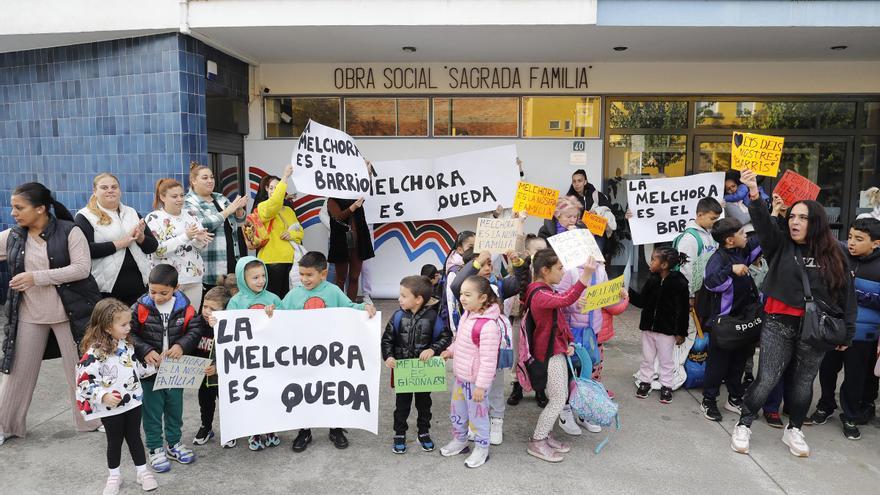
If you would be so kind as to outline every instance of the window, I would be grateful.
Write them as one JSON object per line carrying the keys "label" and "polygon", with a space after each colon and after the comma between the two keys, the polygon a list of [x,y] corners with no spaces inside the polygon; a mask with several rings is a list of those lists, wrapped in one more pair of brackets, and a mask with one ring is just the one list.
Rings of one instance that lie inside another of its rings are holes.
{"label": "window", "polygon": [[613,101],[610,106],[608,115],[609,127],[616,129],[674,129],[687,127],[687,109],[688,105],[686,101]]}
{"label": "window", "polygon": [[599,118],[601,113],[599,97],[523,97],[522,102],[523,124],[522,136],[525,138],[542,137],[573,138],[596,138],[600,137]]}
{"label": "window", "polygon": [[397,106],[398,130],[398,136],[417,136],[426,137],[428,134],[428,102],[427,98],[412,98],[408,99],[397,99]]}
{"label": "window", "polygon": [[518,137],[519,115],[519,98],[513,97],[499,97],[471,98],[433,98],[434,120],[433,127],[435,136],[471,136]]}
{"label": "window", "polygon": [[346,132],[353,136],[427,136],[427,99],[361,98],[345,98],[344,103]]}
{"label": "window", "polygon": [[880,102],[866,102],[864,105],[864,119],[863,124],[866,129],[880,129]]}
{"label": "window", "polygon": [[340,128],[340,98],[312,97],[295,97],[293,98],[265,98],[266,138],[294,138],[299,136],[309,119],[330,127]]}
{"label": "window", "polygon": [[880,186],[880,136],[864,136],[858,146],[858,160],[855,164],[856,169],[856,173],[854,177],[855,183],[855,190],[858,191],[857,204],[857,214],[861,214],[871,212],[875,206],[866,192],[872,187],[876,187]]}
{"label": "window", "polygon": [[652,176],[678,177],[685,175],[687,135],[640,134],[623,135],[617,134],[608,136],[608,145],[609,153],[606,162],[605,178],[620,177],[627,175],[648,174]]}
{"label": "window", "polygon": [[733,128],[744,129],[845,129],[855,127],[856,102],[818,102],[810,101],[788,102],[746,102],[724,101],[697,101],[695,127]]}

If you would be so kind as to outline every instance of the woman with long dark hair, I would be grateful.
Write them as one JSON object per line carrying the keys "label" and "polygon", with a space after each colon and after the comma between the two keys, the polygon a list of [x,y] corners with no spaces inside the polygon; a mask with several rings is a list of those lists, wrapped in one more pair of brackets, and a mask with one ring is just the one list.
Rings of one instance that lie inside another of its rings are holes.
{"label": "woman with long dark hair", "polygon": [[740,419],[733,432],[730,446],[737,452],[748,453],[752,422],[772,390],[783,379],[787,405],[791,414],[782,439],[794,456],[807,457],[811,453],[801,430],[812,399],[813,383],[825,351],[801,340],[801,326],[806,304],[802,277],[805,272],[812,297],[830,314],[845,319],[848,340],[855,333],[856,301],[852,277],[848,271],[842,247],[831,231],[824,208],[816,201],[798,201],[789,208],[787,231],[780,229],[762,203],[754,172],[746,170],[742,174],[741,181],[748,186],[751,202],[749,212],[763,251],[769,262],[769,270],[763,285],[766,315],[760,341],[761,350],[758,373],[744,397]]}
{"label": "woman with long dark hair", "polygon": [[17,225],[0,233],[0,261],[7,261],[10,271],[8,317],[0,362],[0,372],[8,375],[0,387],[0,445],[10,436],[24,437],[26,433],[26,417],[39,374],[42,359],[61,357],[74,419],[78,432],[98,429],[99,421],[86,422],[76,407],[74,369],[79,360],[78,345],[82,338],[93,307],[101,299],[98,287],[90,272],[91,264],[88,242],[65,206],[54,199],[50,190],[40,183],[33,182],[20,185],[11,196],[12,216]]}

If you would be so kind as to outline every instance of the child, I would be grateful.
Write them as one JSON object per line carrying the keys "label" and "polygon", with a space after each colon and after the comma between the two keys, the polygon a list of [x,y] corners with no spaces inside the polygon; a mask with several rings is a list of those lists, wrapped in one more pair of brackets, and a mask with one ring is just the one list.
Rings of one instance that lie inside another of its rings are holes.
{"label": "child", "polygon": [[717,200],[711,197],[704,197],[698,201],[696,209],[696,218],[688,223],[685,231],[678,235],[673,242],[673,246],[677,251],[686,255],[685,259],[675,271],[680,271],[691,285],[689,289],[689,297],[693,300],[695,294],[701,284],[703,273],[697,274],[695,280],[694,269],[701,270],[705,267],[697,266],[696,262],[699,257],[714,252],[717,248],[717,243],[713,238],[710,232],[713,225],[718,219],[722,212],[721,206]]}
{"label": "child", "polygon": [[[141,297],[132,307],[132,337],[137,357],[148,365],[159,366],[163,358],[179,358],[184,354],[194,351],[201,336],[201,322],[186,295],[178,289],[178,272],[172,265],[160,264],[151,270],[148,280],[148,293]],[[168,472],[171,468],[168,457],[183,464],[192,463],[196,458],[194,453],[180,442],[183,408],[183,388],[153,390],[155,376],[141,380],[144,393],[143,426],[150,455],[150,463],[155,472]],[[166,446],[163,450],[163,423]]]}
{"label": "child", "polygon": [[425,264],[421,269],[420,275],[429,279],[432,285],[432,297],[440,301],[443,295],[443,285],[441,284],[442,278],[442,274],[436,266],[432,264]]}
{"label": "child", "polygon": [[123,438],[128,445],[136,470],[136,479],[144,491],[155,490],[158,486],[155,476],[147,470],[144,449],[140,434],[142,390],[140,380],[147,370],[134,358],[135,351],[130,336],[131,311],[125,304],[113,298],[106,298],[96,304],[81,345],[84,354],[76,368],[77,386],[77,405],[87,421],[100,417],[107,437],[107,457],[109,474],[103,493],[107,495],[116,495],[123,483],[119,470]]}
{"label": "child", "polygon": [[[439,301],[432,297],[432,286],[429,278],[422,276],[409,276],[401,279],[398,300],[401,314],[397,326],[394,325],[397,315],[393,316],[386,326],[381,342],[382,356],[387,367],[394,370],[397,360],[418,358],[425,361],[444,351],[452,341],[452,334],[445,322],[439,315],[438,309]],[[394,415],[394,435],[393,452],[397,454],[406,453],[406,442],[407,420],[414,398],[418,414],[418,439],[424,452],[434,451],[434,444],[429,434],[432,402],[430,392],[397,393]]]}
{"label": "child", "polygon": [[665,404],[672,402],[672,390],[675,365],[673,354],[675,345],[681,345],[687,336],[690,310],[688,281],[683,273],[674,270],[687,261],[687,256],[670,247],[659,247],[654,249],[649,267],[651,274],[640,292],[630,289],[630,302],[641,309],[640,326],[642,333],[642,360],[638,375],[639,383],[635,396],[643,400],[650,394],[655,358],[659,361],[659,379],[661,386],[659,402]]}
{"label": "child", "polygon": [[855,334],[851,345],[843,351],[831,350],[826,353],[821,363],[819,375],[822,395],[811,418],[813,424],[824,424],[837,407],[834,397],[839,369],[844,368],[844,379],[840,389],[841,420],[844,436],[851,440],[857,440],[862,436],[856,424],[865,424],[870,420],[869,411],[873,413],[873,408],[866,404],[864,392],[872,377],[878,342],[878,328],[880,324],[880,221],[873,218],[861,218],[854,221],[850,227],[847,244],[849,266],[853,273],[858,305]]}
{"label": "child", "polygon": [[468,468],[477,468],[488,460],[490,427],[488,409],[484,401],[491,391],[492,382],[494,378],[500,343],[500,330],[496,322],[500,312],[499,302],[487,278],[479,276],[470,276],[461,286],[460,301],[465,311],[460,321],[460,328],[451,346],[440,355],[445,359],[454,358],[453,373],[456,379],[452,392],[450,410],[453,438],[440,452],[447,458],[467,451],[469,422],[475,429],[475,449],[464,463]]}
{"label": "child", "polygon": [[[204,445],[215,436],[212,426],[218,395],[218,385],[216,367],[215,343],[214,338],[212,312],[225,310],[232,295],[230,290],[222,285],[217,285],[206,292],[203,298],[202,312],[203,334],[196,349],[196,355],[203,358],[212,359],[212,364],[206,368],[205,377],[198,391],[198,397],[201,421],[201,426],[193,440],[193,445]],[[225,448],[235,447],[237,439],[233,439],[221,445]],[[225,278],[220,276],[220,284],[225,283]]]}
{"label": "child", "polygon": [[475,242],[475,233],[472,231],[461,231],[458,236],[456,242],[445,263],[445,279],[442,290],[445,297],[441,303],[441,314],[448,318],[449,325],[453,333],[456,332],[459,316],[457,312],[452,309],[458,307],[458,302],[451,289],[451,286],[455,279],[458,272],[464,263],[463,258],[464,254],[471,251]]}
{"label": "child", "polygon": [[[298,268],[302,285],[291,289],[281,303],[279,309],[288,310],[316,309],[345,307],[366,311],[371,318],[377,313],[373,304],[360,304],[352,302],[348,297],[337,285],[327,282],[328,265],[326,257],[322,253],[313,251],[307,253],[300,259]],[[312,439],[311,428],[302,428],[299,432],[292,445],[292,450],[299,453],[305,451]],[[329,438],[336,448],[341,449],[347,448],[349,444],[343,428],[330,428]]]}
{"label": "child", "polygon": [[[239,292],[229,300],[226,309],[230,310],[249,309],[265,309],[269,314],[276,307],[281,306],[281,300],[277,295],[267,289],[268,285],[268,271],[264,262],[254,256],[246,256],[239,259],[236,265],[236,276]],[[260,451],[267,447],[274,447],[280,445],[281,441],[275,432],[271,432],[264,435],[253,435],[249,437],[248,446],[251,451]]]}
{"label": "child", "polygon": [[460,267],[463,263],[462,257],[465,251],[471,250],[475,242],[475,232],[471,231],[463,231],[458,234],[452,250],[448,255],[444,265],[444,270],[447,275],[453,267]]}

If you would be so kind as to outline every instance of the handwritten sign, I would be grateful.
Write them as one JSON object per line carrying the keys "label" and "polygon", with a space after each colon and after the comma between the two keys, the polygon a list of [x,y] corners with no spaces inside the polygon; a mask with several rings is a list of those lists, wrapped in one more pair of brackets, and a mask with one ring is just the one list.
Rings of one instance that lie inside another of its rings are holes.
{"label": "handwritten sign", "polygon": [[621,290],[625,284],[625,276],[623,275],[609,281],[590,287],[585,293],[583,297],[584,301],[582,305],[581,313],[587,313],[590,311],[615,304],[621,300]]}
{"label": "handwritten sign", "polygon": [[370,195],[371,183],[366,163],[352,137],[341,131],[309,120],[300,136],[292,157],[293,171],[292,178],[298,193],[346,199],[355,199]]}
{"label": "handwritten sign", "polygon": [[198,389],[202,382],[205,374],[205,370],[211,363],[210,359],[184,355],[176,359],[164,358],[161,363],[156,376],[154,384],[154,390],[179,388],[186,389]]}
{"label": "handwritten sign", "polygon": [[638,245],[670,241],[686,229],[688,222],[696,218],[696,207],[699,200],[705,197],[712,197],[718,200],[722,199],[724,178],[724,172],[717,172],[693,175],[685,177],[654,179],[634,179],[627,181],[627,200],[634,217],[629,220],[633,244]]}
{"label": "handwritten sign", "polygon": [[774,193],[780,196],[787,206],[790,206],[796,202],[802,200],[815,200],[818,196],[820,192],[819,186],[802,176],[790,170],[786,170],[774,190]]}
{"label": "handwritten sign", "polygon": [[488,251],[494,254],[503,254],[511,250],[515,250],[519,229],[520,222],[515,219],[507,219],[479,218],[477,223],[476,236],[474,247],[474,252],[478,252]]}
{"label": "handwritten sign", "polygon": [[596,261],[606,261],[591,232],[585,229],[575,229],[552,236],[547,239],[550,245],[557,255],[564,268],[569,269],[578,267],[586,263],[591,255]]}
{"label": "handwritten sign", "polygon": [[777,177],[785,138],[750,133],[734,132],[732,137],[731,168],[735,170],[753,170],[758,175]]}
{"label": "handwritten sign", "polygon": [[586,227],[596,236],[603,236],[608,223],[607,219],[601,215],[595,214],[589,211],[585,211],[583,215],[582,220]]}
{"label": "handwritten sign", "polygon": [[554,189],[524,182],[519,182],[515,198],[513,209],[515,212],[526,211],[529,215],[551,220],[556,207],[556,203],[559,196],[559,191]]}
{"label": "handwritten sign", "polygon": [[418,359],[411,359],[397,360],[393,373],[394,379],[395,393],[411,393],[443,391],[447,390],[445,361],[439,357],[434,357],[426,361]]}

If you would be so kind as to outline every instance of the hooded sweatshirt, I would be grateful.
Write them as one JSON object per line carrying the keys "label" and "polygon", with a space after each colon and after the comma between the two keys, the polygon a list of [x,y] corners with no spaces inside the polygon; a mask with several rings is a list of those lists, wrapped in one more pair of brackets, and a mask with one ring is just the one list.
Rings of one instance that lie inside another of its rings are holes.
{"label": "hooded sweatshirt", "polygon": [[280,309],[291,310],[334,308],[350,308],[358,310],[364,310],[366,304],[360,304],[352,302],[344,292],[338,286],[325,280],[313,289],[309,290],[302,286],[291,289],[281,303]]}
{"label": "hooded sweatshirt", "polygon": [[[687,225],[686,229],[679,236],[677,247],[678,251],[687,255],[688,261],[680,266],[679,271],[684,275],[688,282],[693,281],[693,264],[697,257],[705,253],[714,252],[717,248],[717,243],[712,237],[710,232],[697,224],[695,220],[690,220]],[[699,246],[695,234],[699,236],[702,242],[702,251],[699,250]],[[690,292],[690,297],[694,296],[694,292]]]}
{"label": "hooded sweatshirt", "polygon": [[[280,308],[282,301],[278,296],[266,289],[268,282],[268,274],[264,262],[253,256],[245,256],[238,260],[236,267],[236,276],[239,292],[230,299],[227,305],[227,310],[246,309],[261,309],[267,306],[274,305]],[[257,292],[248,287],[245,278],[245,268],[247,264],[255,261],[260,263],[266,275],[266,285],[261,291]]]}

